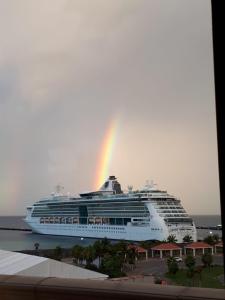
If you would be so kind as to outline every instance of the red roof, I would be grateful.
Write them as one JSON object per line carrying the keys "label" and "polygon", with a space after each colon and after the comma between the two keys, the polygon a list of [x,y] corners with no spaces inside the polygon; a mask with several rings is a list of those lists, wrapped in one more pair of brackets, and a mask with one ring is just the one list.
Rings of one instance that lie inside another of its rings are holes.
{"label": "red roof", "polygon": [[182,248],[177,245],[173,243],[163,243],[161,244],[160,244],[151,248],[153,250],[179,250]]}
{"label": "red roof", "polygon": [[128,248],[131,249],[135,249],[135,251],[137,251],[139,253],[146,253],[147,251],[147,250],[139,246],[135,245],[128,245]]}
{"label": "red roof", "polygon": [[220,243],[215,244],[215,246],[222,247],[223,247],[223,242],[218,242]]}
{"label": "red roof", "polygon": [[193,249],[200,248],[212,248],[214,247],[204,242],[194,242],[192,243],[191,243],[186,246],[183,247],[187,248],[191,248]]}

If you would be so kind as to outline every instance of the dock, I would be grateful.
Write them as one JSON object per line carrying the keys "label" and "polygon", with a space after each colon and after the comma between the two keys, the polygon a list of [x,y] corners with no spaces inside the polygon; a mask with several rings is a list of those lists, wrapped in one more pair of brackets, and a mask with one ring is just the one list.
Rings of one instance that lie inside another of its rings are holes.
{"label": "dock", "polygon": [[22,231],[26,231],[30,232],[33,230],[26,228],[19,228],[5,227],[0,227],[0,230],[7,230]]}
{"label": "dock", "polygon": [[218,230],[222,231],[222,227],[214,226],[196,226],[197,229],[201,229],[212,230]]}

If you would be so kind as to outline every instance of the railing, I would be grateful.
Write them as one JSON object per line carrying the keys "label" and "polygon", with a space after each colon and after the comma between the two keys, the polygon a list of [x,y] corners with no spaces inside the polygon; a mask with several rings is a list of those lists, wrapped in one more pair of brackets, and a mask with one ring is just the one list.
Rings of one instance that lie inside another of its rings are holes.
{"label": "railing", "polygon": [[196,288],[177,286],[165,286],[142,283],[130,283],[94,280],[79,280],[45,277],[30,277],[11,275],[0,275],[0,299],[3,300],[52,300],[65,300],[63,299],[74,300],[114,300],[127,299],[131,300],[138,299],[138,300],[147,299],[157,300],[162,299],[173,300],[177,299],[184,300],[195,300],[199,299],[210,300],[214,300],[225,299],[225,290],[221,289],[214,289]]}

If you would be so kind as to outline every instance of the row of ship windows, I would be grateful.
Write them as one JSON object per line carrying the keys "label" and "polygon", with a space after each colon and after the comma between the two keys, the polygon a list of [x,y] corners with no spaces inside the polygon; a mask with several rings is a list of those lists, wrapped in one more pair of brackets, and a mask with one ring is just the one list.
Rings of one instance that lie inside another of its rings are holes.
{"label": "row of ship windows", "polygon": [[[120,211],[110,211],[104,210],[106,211],[90,211],[84,212],[88,215],[96,215],[100,214],[101,215],[105,213],[110,214],[122,214],[126,213],[129,214],[133,214],[133,215],[137,213],[138,214],[148,214],[149,212],[145,210],[140,210],[128,211],[124,210]],[[59,214],[63,214],[78,215],[78,212],[76,211],[68,211],[64,210],[60,211],[50,211],[47,210],[43,211],[33,211],[32,214],[43,214],[47,215],[50,214],[50,215],[54,214],[58,215]]]}
{"label": "row of ship windows", "polygon": [[164,202],[153,201],[156,205],[161,206],[166,206],[164,205],[171,206],[176,206],[180,205],[179,202],[181,201],[173,202],[168,202],[162,201]]}
{"label": "row of ship windows", "polygon": [[[146,209],[144,206],[140,207],[130,207],[132,206],[127,207],[123,207],[119,206],[121,207],[114,207],[116,208],[110,207],[104,207],[106,208],[96,207],[97,208],[88,207],[88,211],[95,211],[93,212],[100,211],[145,211]],[[35,208],[34,211],[35,212],[49,211],[50,212],[57,211],[61,211],[78,212],[79,210],[80,209],[76,208],[71,209],[66,207],[62,208],[54,208],[42,207],[38,207],[40,208]]]}
{"label": "row of ship windows", "polygon": [[[124,206],[114,207],[110,206],[100,207],[88,207],[88,210],[91,211],[98,211],[107,210],[111,211],[120,210],[132,210],[130,211],[137,210],[146,210],[146,207],[144,206],[140,206],[140,205],[138,206]],[[56,210],[75,211],[79,211],[79,208],[77,207],[52,207],[44,206],[42,207],[36,207],[35,206],[34,211],[40,211],[47,210],[52,211]]]}
{"label": "row of ship windows", "polygon": [[140,200],[133,198],[134,199],[129,198],[129,200],[125,201],[127,199],[122,199],[122,202],[120,199],[114,200],[116,199],[110,200],[109,199],[96,202],[93,203],[93,200],[89,201],[75,202],[68,202],[52,203],[52,201],[50,201],[47,203],[35,203],[34,206],[41,206],[45,205],[50,206],[55,206],[60,207],[71,206],[76,207],[80,205],[86,205],[97,206],[102,205],[102,206],[111,204],[112,205],[130,205],[130,204],[134,205],[138,205],[143,204]]}
{"label": "row of ship windows", "polygon": [[[150,215],[146,213],[138,213],[132,212],[134,213],[120,213],[122,214],[117,213],[113,213],[107,214],[108,213],[91,214],[87,215],[90,217],[105,217],[112,218],[110,217],[114,218],[129,217],[147,217]],[[68,213],[60,212],[62,213],[32,213],[32,217],[46,217],[46,215],[51,216],[65,216],[70,217],[74,216],[75,217],[79,217],[79,215],[78,214]]]}
{"label": "row of ship windows", "polygon": [[157,212],[164,213],[185,213],[185,210],[157,210]]}
{"label": "row of ship windows", "polygon": [[113,233],[117,233],[115,234],[121,233],[125,233],[125,231],[121,231],[111,230],[104,230],[104,228],[102,228],[98,230],[86,229],[78,229],[78,231],[93,232],[104,232],[104,233],[108,232],[112,234]]}
{"label": "row of ship windows", "polygon": [[97,224],[116,225],[127,225],[127,223],[131,222],[131,218],[99,218],[101,217],[93,218],[86,218],[68,217],[44,217],[40,218],[40,224],[90,224],[88,225]]}
{"label": "row of ship windows", "polygon": [[162,217],[188,217],[188,215],[186,214],[158,214]]}
{"label": "row of ship windows", "polygon": [[163,209],[183,209],[183,207],[181,206],[159,206],[156,208]]}
{"label": "row of ship windows", "polygon": [[[112,230],[118,230],[123,231],[126,230],[122,227],[118,227],[114,226],[113,227],[103,226],[102,225],[100,226],[92,225],[92,228],[96,230],[96,229],[99,230],[103,229]],[[88,227],[87,226],[87,225],[78,225],[76,228],[80,229],[78,228],[86,229],[86,231]]]}

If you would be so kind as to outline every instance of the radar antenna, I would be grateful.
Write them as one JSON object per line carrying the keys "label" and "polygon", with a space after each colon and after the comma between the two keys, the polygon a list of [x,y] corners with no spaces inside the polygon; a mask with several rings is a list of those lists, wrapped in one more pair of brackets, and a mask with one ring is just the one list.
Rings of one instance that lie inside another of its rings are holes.
{"label": "radar antenna", "polygon": [[132,185],[128,185],[128,193],[131,193],[133,189],[133,186]]}
{"label": "radar antenna", "polygon": [[59,194],[60,194],[60,193],[64,188],[62,185],[58,184],[57,183],[56,189],[56,193]]}
{"label": "radar antenna", "polygon": [[146,180],[145,188],[149,190],[152,189],[154,189],[157,184],[156,185],[152,179],[149,183],[149,180]]}

